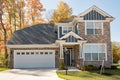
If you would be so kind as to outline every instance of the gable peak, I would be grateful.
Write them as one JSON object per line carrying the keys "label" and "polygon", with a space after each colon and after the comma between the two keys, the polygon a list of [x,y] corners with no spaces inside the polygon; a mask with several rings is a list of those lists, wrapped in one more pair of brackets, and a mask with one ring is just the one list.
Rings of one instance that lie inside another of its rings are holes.
{"label": "gable peak", "polygon": [[85,11],[82,13],[80,13],[78,17],[82,17],[87,14],[93,10],[97,12],[106,17],[106,16],[111,18],[113,17],[101,9],[99,8],[95,5],[93,5],[93,6],[89,8]]}

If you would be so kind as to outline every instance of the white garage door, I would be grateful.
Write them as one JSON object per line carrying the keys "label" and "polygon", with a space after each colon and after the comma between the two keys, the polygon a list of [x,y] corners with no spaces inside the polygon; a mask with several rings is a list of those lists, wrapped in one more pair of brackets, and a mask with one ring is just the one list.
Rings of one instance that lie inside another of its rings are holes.
{"label": "white garage door", "polygon": [[54,68],[55,66],[55,51],[53,50],[28,50],[30,51],[26,50],[15,50],[14,53],[14,68]]}

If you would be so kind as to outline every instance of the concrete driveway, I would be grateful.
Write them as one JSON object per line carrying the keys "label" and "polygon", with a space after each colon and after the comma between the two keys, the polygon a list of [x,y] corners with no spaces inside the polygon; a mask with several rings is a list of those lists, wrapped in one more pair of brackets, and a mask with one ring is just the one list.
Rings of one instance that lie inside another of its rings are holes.
{"label": "concrete driveway", "polygon": [[0,80],[63,80],[59,78],[58,77],[56,73],[56,70],[58,69],[10,69],[12,70],[8,70],[1,72],[0,73]]}

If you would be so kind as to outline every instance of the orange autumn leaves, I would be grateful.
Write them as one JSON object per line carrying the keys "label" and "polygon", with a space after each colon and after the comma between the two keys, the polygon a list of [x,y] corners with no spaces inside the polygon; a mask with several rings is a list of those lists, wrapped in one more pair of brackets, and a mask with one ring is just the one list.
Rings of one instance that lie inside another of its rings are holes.
{"label": "orange autumn leaves", "polygon": [[15,31],[29,26],[32,25],[40,23],[46,23],[46,21],[41,17],[43,16],[42,12],[46,10],[44,9],[42,4],[40,0],[0,0],[0,49],[3,49],[4,47],[4,43],[6,43],[6,42],[11,36],[14,32]]}
{"label": "orange autumn leaves", "polygon": [[70,8],[68,4],[62,1],[61,1],[58,6],[56,10],[54,11],[51,22],[56,23],[56,22],[60,22],[68,19],[72,17],[72,8]]}

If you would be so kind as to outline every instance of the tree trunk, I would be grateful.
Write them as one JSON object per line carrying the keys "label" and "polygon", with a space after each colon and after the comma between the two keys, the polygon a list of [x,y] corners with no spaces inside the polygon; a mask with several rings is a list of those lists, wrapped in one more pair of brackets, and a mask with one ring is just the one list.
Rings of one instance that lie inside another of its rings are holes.
{"label": "tree trunk", "polygon": [[21,9],[19,9],[20,11],[19,12],[20,24],[19,23],[20,26],[20,30],[22,28],[22,24],[21,17]]}
{"label": "tree trunk", "polygon": [[11,36],[13,32],[12,29],[12,25],[11,27],[12,21],[11,23],[12,19],[11,14],[12,13],[8,12],[9,16],[9,22],[11,29],[10,30]]}
{"label": "tree trunk", "polygon": [[5,59],[8,59],[7,48],[6,46],[7,40],[6,36],[7,34],[6,30],[4,30],[4,49],[5,55]]}
{"label": "tree trunk", "polygon": [[16,16],[14,12],[14,31],[16,31]]}

